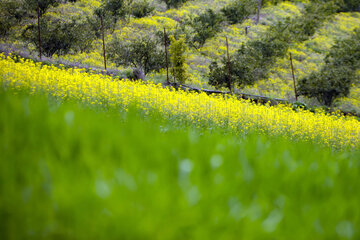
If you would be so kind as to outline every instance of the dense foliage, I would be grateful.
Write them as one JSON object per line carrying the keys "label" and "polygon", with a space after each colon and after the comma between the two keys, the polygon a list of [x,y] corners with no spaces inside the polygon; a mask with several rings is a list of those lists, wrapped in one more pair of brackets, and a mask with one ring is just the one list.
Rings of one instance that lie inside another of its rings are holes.
{"label": "dense foliage", "polygon": [[3,38],[9,35],[9,31],[10,31],[12,27],[16,26],[19,24],[26,14],[26,10],[25,10],[20,2],[12,0],[5,0],[0,2],[0,38]]}
{"label": "dense foliage", "polygon": [[141,0],[143,1],[137,1],[132,3],[131,8],[131,14],[136,17],[139,18],[145,17],[149,15],[154,11],[155,7],[150,3],[146,0]]}
{"label": "dense foliage", "polygon": [[[66,54],[70,52],[74,53],[79,52],[83,52],[87,50],[91,47],[93,40],[96,36],[96,33],[86,18],[80,17],[75,17],[68,19],[65,22],[62,18],[43,17],[40,23],[41,33],[42,31],[41,40],[41,47],[42,51],[46,56],[50,57],[55,54],[60,55]],[[39,48],[38,35],[38,30],[36,25],[30,25],[23,31],[22,36],[24,40],[33,44]]]}
{"label": "dense foliage", "polygon": [[360,11],[360,2],[357,0],[339,0],[341,8],[340,7],[339,11]]}
{"label": "dense foliage", "polygon": [[291,44],[304,41],[314,34],[316,29],[329,17],[336,12],[336,5],[332,2],[328,2],[320,5],[317,1],[307,4],[302,14],[293,18],[288,18],[284,21],[280,21],[273,25],[262,35],[261,39],[250,40],[243,44],[232,57],[230,71],[224,59],[223,65],[216,63],[212,63],[209,68],[209,84],[219,88],[225,86],[229,87],[233,84],[238,87],[242,88],[247,85],[251,85],[260,80],[267,78],[271,67],[276,63],[276,59],[284,57]]}
{"label": "dense foliage", "polygon": [[257,7],[256,1],[252,0],[236,0],[227,5],[221,9],[222,14],[224,15],[229,23],[234,24],[243,22],[245,19],[249,18],[250,15],[255,13],[256,11],[256,5]]}
{"label": "dense foliage", "polygon": [[160,0],[162,1],[166,4],[167,8],[177,8],[187,1],[188,0]]}
{"label": "dense foliage", "polygon": [[134,74],[135,79],[144,79],[145,75],[152,71],[157,71],[165,67],[165,61],[163,49],[159,45],[158,40],[148,37],[144,36],[143,38],[137,39],[130,42],[124,42],[116,38],[109,44],[109,52],[108,56],[113,62],[119,65],[123,65],[130,66],[134,68]]}
{"label": "dense foliage", "polygon": [[99,17],[100,15],[105,16],[109,16],[112,20],[114,24],[120,19],[125,17],[129,12],[131,3],[133,1],[121,0],[103,0],[100,8],[98,8],[96,13]]}
{"label": "dense foliage", "polygon": [[60,0],[23,0],[23,5],[22,7],[26,8],[26,9],[34,12],[38,12],[39,10],[39,16],[43,16],[47,11],[50,7],[58,5],[60,2]]}
{"label": "dense foliage", "polygon": [[188,23],[192,28],[194,32],[193,33],[191,39],[192,46],[195,46],[196,48],[201,47],[204,45],[206,40],[210,38],[215,36],[220,30],[221,28],[221,24],[223,19],[222,16],[216,13],[212,10],[208,8],[205,12],[194,18]]}
{"label": "dense foliage", "polygon": [[175,81],[179,83],[185,83],[188,78],[187,72],[186,61],[186,53],[187,47],[185,43],[185,39],[182,37],[178,38],[180,39],[175,39],[175,37],[171,36],[170,35],[170,40],[171,42],[169,51],[170,55],[170,58],[173,69],[173,73]]}
{"label": "dense foliage", "polygon": [[360,67],[360,29],[358,29],[346,39],[339,40],[332,48],[325,58],[325,64],[320,71],[311,73],[308,77],[304,78],[299,81],[299,93],[309,97],[315,97],[321,103],[330,107],[335,99],[342,96],[348,96],[351,85],[356,83],[358,79],[356,72]]}

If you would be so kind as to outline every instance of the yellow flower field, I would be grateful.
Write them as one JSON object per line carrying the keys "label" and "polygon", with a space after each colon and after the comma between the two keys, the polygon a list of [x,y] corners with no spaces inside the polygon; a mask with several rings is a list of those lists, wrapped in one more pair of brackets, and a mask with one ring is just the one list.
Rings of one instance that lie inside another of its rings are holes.
{"label": "yellow flower field", "polygon": [[19,90],[26,89],[33,93],[44,92],[63,99],[67,98],[74,99],[94,104],[106,104],[110,106],[120,106],[126,108],[134,103],[139,108],[147,112],[157,110],[165,116],[176,117],[181,120],[190,121],[198,124],[206,122],[214,123],[233,132],[244,133],[251,131],[261,132],[273,135],[284,135],[292,139],[321,142],[326,145],[337,148],[360,148],[360,122],[355,119],[321,113],[316,114],[306,111],[294,112],[289,106],[279,106],[275,107],[253,104],[233,97],[209,96],[203,92],[199,94],[165,88],[158,84],[116,79],[109,76],[87,73],[82,69],[67,69],[44,65],[20,58],[14,59],[0,54],[0,82],[3,88]]}

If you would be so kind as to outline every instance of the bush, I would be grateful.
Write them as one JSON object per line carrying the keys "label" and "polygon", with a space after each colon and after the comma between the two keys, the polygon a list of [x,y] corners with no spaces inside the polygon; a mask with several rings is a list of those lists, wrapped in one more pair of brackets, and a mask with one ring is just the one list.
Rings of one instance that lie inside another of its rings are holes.
{"label": "bush", "polygon": [[170,36],[171,45],[169,50],[170,54],[170,58],[172,65],[174,69],[174,78],[180,83],[185,83],[188,78],[185,62],[186,60],[186,55],[185,53],[187,49],[187,47],[185,43],[185,39],[182,37],[177,40],[172,36]]}

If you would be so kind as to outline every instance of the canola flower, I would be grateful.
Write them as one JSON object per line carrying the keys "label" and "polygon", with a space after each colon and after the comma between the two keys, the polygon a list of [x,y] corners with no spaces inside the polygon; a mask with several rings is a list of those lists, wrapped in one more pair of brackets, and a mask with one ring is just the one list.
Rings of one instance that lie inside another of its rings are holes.
{"label": "canola flower", "polygon": [[156,110],[166,117],[175,118],[181,121],[191,122],[195,124],[211,123],[234,132],[245,134],[252,131],[274,135],[283,135],[293,139],[321,142],[325,145],[337,148],[358,148],[360,144],[360,122],[353,118],[319,113],[315,114],[305,110],[293,111],[290,106],[280,106],[258,105],[243,100],[239,100],[234,97],[210,96],[204,93],[193,93],[185,91],[174,91],[174,89],[164,88],[158,84],[116,79],[109,76],[87,73],[82,69],[67,69],[50,66],[19,58],[13,58],[0,53],[0,82],[3,88],[19,90],[27,89],[32,93],[45,92],[62,99],[73,99],[100,105],[106,104],[113,107],[119,106],[126,109],[132,104],[146,112]]}

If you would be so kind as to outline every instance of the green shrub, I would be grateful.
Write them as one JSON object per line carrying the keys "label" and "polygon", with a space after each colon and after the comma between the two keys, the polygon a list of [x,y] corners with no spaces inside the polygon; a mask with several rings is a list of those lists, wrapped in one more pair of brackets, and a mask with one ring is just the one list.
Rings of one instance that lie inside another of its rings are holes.
{"label": "green shrub", "polygon": [[185,39],[182,37],[177,40],[177,39],[174,38],[176,37],[170,36],[170,40],[171,42],[169,51],[170,55],[170,60],[174,69],[174,77],[177,82],[181,83],[185,83],[188,78],[188,76],[186,66],[186,55],[187,47],[185,43]]}

